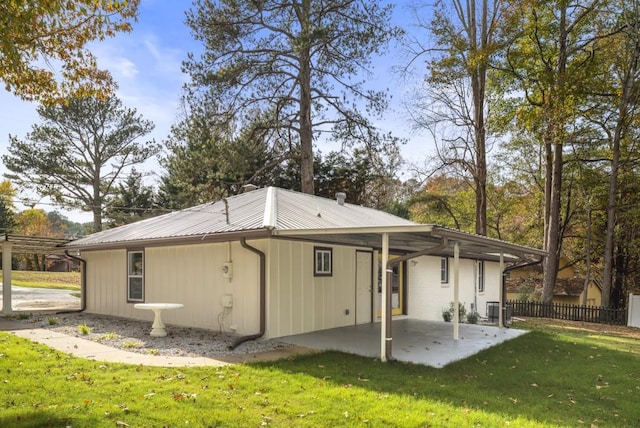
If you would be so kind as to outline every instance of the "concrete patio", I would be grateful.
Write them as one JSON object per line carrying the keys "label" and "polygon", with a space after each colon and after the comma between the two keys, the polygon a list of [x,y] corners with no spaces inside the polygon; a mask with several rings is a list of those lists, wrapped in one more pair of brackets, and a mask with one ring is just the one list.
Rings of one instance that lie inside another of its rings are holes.
{"label": "concrete patio", "polygon": [[[459,341],[453,340],[453,324],[449,323],[402,318],[393,320],[392,326],[393,342],[393,357],[400,361],[426,365],[441,368],[448,364],[468,357],[488,348],[526,333],[526,331],[487,325],[459,324]],[[278,339],[283,342],[320,350],[334,350],[379,359],[381,345],[380,322],[372,323],[332,329],[285,337]]]}

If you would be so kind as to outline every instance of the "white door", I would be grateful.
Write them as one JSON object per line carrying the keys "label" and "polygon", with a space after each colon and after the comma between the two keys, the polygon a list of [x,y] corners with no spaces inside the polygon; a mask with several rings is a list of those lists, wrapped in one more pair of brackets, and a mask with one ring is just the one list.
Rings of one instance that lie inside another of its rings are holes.
{"label": "white door", "polygon": [[372,265],[373,253],[365,251],[356,251],[356,324],[372,323],[372,289],[373,285],[372,280]]}

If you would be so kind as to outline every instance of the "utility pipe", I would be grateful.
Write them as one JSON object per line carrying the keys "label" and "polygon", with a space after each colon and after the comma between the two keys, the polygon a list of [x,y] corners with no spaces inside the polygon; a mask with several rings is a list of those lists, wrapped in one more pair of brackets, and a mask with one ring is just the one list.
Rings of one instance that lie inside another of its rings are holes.
{"label": "utility pipe", "polygon": [[56,312],[58,314],[82,312],[86,310],[86,267],[87,263],[86,260],[80,257],[69,254],[69,250],[65,250],[65,255],[70,258],[79,261],[81,264],[81,307],[79,310],[75,310]]}
{"label": "utility pipe", "polygon": [[264,335],[266,328],[266,258],[265,253],[246,243],[246,238],[242,238],[240,241],[242,247],[258,255],[260,260],[259,272],[260,280],[259,278],[260,294],[260,328],[258,333],[251,335],[242,336],[236,339],[230,347],[232,350],[244,342],[257,339]]}

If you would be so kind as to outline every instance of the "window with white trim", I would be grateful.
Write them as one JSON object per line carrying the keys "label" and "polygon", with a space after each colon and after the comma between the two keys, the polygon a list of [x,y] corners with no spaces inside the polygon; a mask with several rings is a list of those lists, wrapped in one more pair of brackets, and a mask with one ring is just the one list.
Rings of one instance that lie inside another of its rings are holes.
{"label": "window with white trim", "polygon": [[477,264],[477,276],[478,292],[484,292],[484,285],[485,287],[484,280],[484,261],[478,261]]}
{"label": "window with white trim", "polygon": [[441,283],[445,284],[449,282],[449,261],[448,257],[441,257]]}
{"label": "window with white trim", "polygon": [[136,250],[134,251],[128,251],[127,256],[128,263],[127,286],[127,302],[144,302],[144,251],[140,250]]}
{"label": "window with white trim", "polygon": [[332,276],[332,248],[326,247],[314,247],[314,276]]}

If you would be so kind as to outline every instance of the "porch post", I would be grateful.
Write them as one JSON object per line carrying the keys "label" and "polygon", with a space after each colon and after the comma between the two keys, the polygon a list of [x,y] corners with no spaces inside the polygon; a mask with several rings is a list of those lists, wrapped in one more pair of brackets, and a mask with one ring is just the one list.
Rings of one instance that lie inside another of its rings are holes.
{"label": "porch post", "polygon": [[504,285],[504,256],[502,251],[500,252],[499,267],[499,273],[500,277],[499,288],[499,317],[498,324],[499,328],[504,328],[504,319],[503,308],[505,303],[503,294],[505,293],[503,289]]}
{"label": "porch post", "polygon": [[454,302],[453,327],[454,329],[453,334],[453,338],[455,341],[459,340],[459,274],[459,242],[455,240],[454,245],[454,255],[453,272],[454,294]]}
{"label": "porch post", "polygon": [[1,246],[2,256],[2,271],[3,299],[2,314],[7,315],[12,314],[12,296],[11,281],[12,266],[11,262],[12,258],[12,242],[4,241]]}
{"label": "porch post", "polygon": [[389,235],[385,231],[382,235],[382,255],[381,264],[382,268],[381,277],[382,298],[381,307],[381,355],[380,357],[382,362],[387,362],[387,340],[389,343],[389,348],[391,345],[391,337],[387,338],[387,333],[388,315],[390,316],[389,308],[390,304],[387,294],[388,283],[387,282],[387,272],[386,274],[389,251]]}

